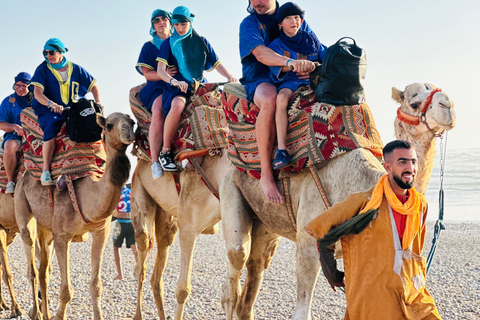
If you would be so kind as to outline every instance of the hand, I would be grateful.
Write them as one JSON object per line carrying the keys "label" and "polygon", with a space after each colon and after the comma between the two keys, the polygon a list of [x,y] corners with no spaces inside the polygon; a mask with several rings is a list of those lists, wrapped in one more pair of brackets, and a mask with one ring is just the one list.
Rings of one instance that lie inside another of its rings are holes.
{"label": "hand", "polygon": [[56,103],[52,101],[49,106],[55,113],[62,113],[64,108],[63,107],[63,106]]}
{"label": "hand", "polygon": [[171,67],[168,67],[166,70],[167,74],[171,77],[172,77],[179,71],[177,71],[175,66]]}
{"label": "hand", "polygon": [[175,86],[179,87],[182,92],[186,93],[188,88],[188,84],[187,83],[183,81],[179,81],[175,79],[174,78],[171,82],[172,85]]}
{"label": "hand", "polygon": [[237,78],[236,78],[231,75],[227,78],[228,80],[228,82],[237,82],[237,83],[239,82]]}
{"label": "hand", "polygon": [[293,71],[299,73],[307,73],[311,72],[315,69],[315,65],[312,61],[301,59],[303,60],[293,60],[289,61],[288,65],[291,69],[293,66]]}
{"label": "hand", "polygon": [[13,124],[14,127],[13,130],[17,135],[22,136],[23,134],[23,128],[20,126],[16,124]]}

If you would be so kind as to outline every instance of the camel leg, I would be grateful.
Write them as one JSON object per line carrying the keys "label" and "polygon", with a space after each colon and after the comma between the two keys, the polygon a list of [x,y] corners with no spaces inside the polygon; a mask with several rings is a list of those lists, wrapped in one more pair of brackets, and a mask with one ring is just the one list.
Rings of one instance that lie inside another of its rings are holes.
{"label": "camel leg", "polygon": [[235,311],[241,292],[239,281],[241,272],[249,256],[251,247],[250,236],[252,225],[252,221],[250,217],[251,210],[243,199],[243,196],[231,177],[234,171],[230,170],[220,188],[220,199],[228,199],[228,201],[221,201],[221,207],[223,234],[225,240],[229,263],[226,280],[223,286],[223,291],[221,301],[227,320],[233,320]]}
{"label": "camel leg", "polygon": [[135,231],[135,237],[137,252],[137,259],[135,269],[135,274],[137,282],[137,305],[134,320],[143,320],[142,314],[143,284],[146,274],[146,264],[145,262],[149,251],[153,246],[153,230],[156,213],[160,214],[160,210],[154,201],[143,187],[140,181],[134,173],[132,185],[131,202],[131,211],[132,221]]}
{"label": "camel leg", "polygon": [[167,214],[165,211],[161,210],[161,212],[157,213],[155,221],[155,230],[157,245],[157,255],[155,264],[150,281],[157,309],[160,320],[166,320],[164,305],[164,291],[163,274],[168,260],[169,248],[175,238],[178,228],[176,219],[172,216]]}
{"label": "camel leg", "polygon": [[94,315],[93,319],[98,320],[103,320],[101,309],[101,302],[102,284],[100,276],[101,272],[101,265],[104,249],[107,242],[108,237],[110,229],[110,223],[107,223],[103,229],[96,231],[92,233],[92,240],[91,257],[92,265],[90,287],[89,289],[91,297]]}
{"label": "camel leg", "polygon": [[[13,289],[11,269],[9,268],[7,252],[8,248],[7,246],[12,242],[16,235],[15,233],[9,232],[2,228],[0,228],[0,259],[2,266],[0,276],[3,272],[3,279],[8,288],[11,298],[11,311],[10,318],[21,316],[23,312],[17,302],[15,294]],[[0,310],[8,310],[8,306],[4,302],[3,296],[0,296]],[[0,290],[1,292],[1,285]]]}
{"label": "camel leg", "polygon": [[37,236],[36,223],[35,219],[33,217],[31,209],[28,203],[23,190],[23,185],[21,181],[17,186],[17,191],[15,194],[15,215],[20,234],[23,242],[27,260],[28,271],[27,272],[29,278],[30,278],[32,289],[33,306],[29,313],[30,319],[35,320],[42,320],[42,313],[41,313],[37,295],[38,289],[38,273],[35,260],[35,240]]}
{"label": "camel leg", "polygon": [[40,253],[40,259],[39,278],[41,299],[42,299],[41,305],[41,309],[45,319],[50,319],[51,316],[49,309],[48,286],[51,274],[51,260],[53,252],[53,234],[48,230],[37,224],[38,232],[38,238]]}
{"label": "camel leg", "polygon": [[55,320],[66,320],[66,310],[68,305],[72,299],[73,295],[73,290],[71,284],[70,274],[69,257],[69,247],[73,236],[69,236],[65,235],[60,236],[54,235],[54,246],[56,253],[61,276],[60,297],[60,303]]}
{"label": "camel leg", "polygon": [[269,266],[272,258],[276,251],[280,239],[279,235],[268,233],[263,224],[257,220],[253,222],[252,235],[252,242],[250,255],[246,263],[247,271],[245,282],[240,301],[237,307],[237,311],[238,319],[243,320],[254,320],[253,306],[259,292],[263,279],[265,269]]}

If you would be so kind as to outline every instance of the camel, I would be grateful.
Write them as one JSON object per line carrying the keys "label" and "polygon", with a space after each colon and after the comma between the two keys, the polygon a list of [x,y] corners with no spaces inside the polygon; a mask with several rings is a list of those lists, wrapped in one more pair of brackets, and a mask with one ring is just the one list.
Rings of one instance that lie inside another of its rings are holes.
{"label": "camel", "polygon": [[[109,232],[110,225],[109,220],[116,206],[121,193],[121,189],[129,177],[130,163],[125,153],[128,146],[134,139],[134,121],[127,115],[120,113],[114,113],[106,118],[98,115],[96,120],[104,130],[103,139],[107,157],[104,174],[100,180],[96,181],[89,177],[74,180],[73,183],[81,215],[76,213],[68,192],[62,192],[42,186],[39,182],[27,174],[18,181],[15,193],[15,214],[18,226],[24,245],[27,258],[28,272],[32,287],[33,308],[28,312],[31,319],[38,320],[51,318],[48,306],[47,288],[50,275],[47,271],[52,254],[52,242],[56,252],[61,275],[60,304],[55,320],[66,319],[66,309],[73,296],[73,291],[71,287],[69,265],[69,245],[72,240],[90,232],[92,236],[92,249],[91,253],[92,269],[90,288],[94,318],[98,320],[103,319],[100,304],[102,285],[100,276],[102,256]],[[34,246],[37,233],[40,244],[41,252],[40,270],[36,271]],[[38,302],[37,293],[38,278],[40,281],[40,290],[42,298],[41,308]],[[35,220],[39,223],[37,229]]]}
{"label": "camel", "polygon": [[[11,311],[10,318],[18,317],[22,315],[23,313],[18,303],[17,304],[15,293],[13,289],[12,276],[9,266],[7,253],[8,247],[14,240],[19,232],[15,218],[14,211],[14,199],[12,195],[7,195],[1,192],[0,197],[0,262],[1,266],[0,271],[0,279],[3,273],[3,280],[8,288],[11,299]],[[4,300],[1,289],[1,278],[0,281],[0,311],[8,310],[9,309]]]}
{"label": "camel", "polygon": [[[206,186],[199,175],[190,167],[179,174],[181,188],[178,195],[172,173],[165,173],[163,177],[154,181],[151,174],[150,162],[139,158],[132,179],[131,202],[131,211],[137,245],[138,255],[136,267],[136,275],[138,286],[135,320],[143,319],[141,311],[143,293],[143,282],[145,278],[146,270],[145,262],[148,252],[153,246],[153,238],[155,234],[157,245],[157,254],[154,270],[150,281],[160,319],[166,320],[163,296],[163,274],[168,258],[169,247],[173,242],[178,230],[181,249],[181,269],[176,291],[177,303],[175,315],[176,320],[182,319],[186,301],[191,291],[191,277],[193,253],[196,240],[200,234],[215,234],[219,229],[217,224],[221,218],[219,201]],[[217,190],[230,165],[227,155],[227,150],[223,149],[221,155],[210,156],[206,154],[200,166],[213,186]]]}
{"label": "camel", "polygon": [[[223,231],[229,261],[229,265],[222,295],[222,305],[228,319],[254,320],[253,306],[262,282],[264,271],[269,265],[282,236],[297,243],[296,265],[297,283],[297,301],[292,319],[297,320],[311,319],[311,306],[313,292],[320,267],[316,241],[304,231],[304,227],[316,216],[324,211],[327,206],[324,202],[313,176],[308,171],[290,175],[290,194],[293,212],[297,228],[291,222],[285,206],[274,205],[267,201],[263,195],[259,181],[243,174],[235,168],[231,168],[221,185],[220,192]],[[409,118],[412,124],[408,125],[395,119],[395,129],[397,137],[413,142],[419,158],[419,167],[424,169],[417,173],[417,187],[424,193],[432,169],[436,135],[454,127],[456,118],[452,102],[445,93],[433,91],[432,85],[411,84],[403,91],[393,88],[393,98],[401,103],[402,119]],[[340,202],[352,193],[370,189],[385,172],[380,162],[366,149],[356,149],[320,164],[316,165],[315,169],[330,205]],[[247,275],[242,289],[239,283],[240,273],[246,265]],[[431,93],[431,104],[422,118],[421,111]]]}

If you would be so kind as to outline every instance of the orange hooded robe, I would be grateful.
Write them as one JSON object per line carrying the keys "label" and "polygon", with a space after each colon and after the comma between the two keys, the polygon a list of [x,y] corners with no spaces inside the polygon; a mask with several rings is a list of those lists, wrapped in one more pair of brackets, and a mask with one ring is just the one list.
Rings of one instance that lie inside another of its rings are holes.
{"label": "orange hooded robe", "polygon": [[[391,208],[384,195],[377,215],[361,233],[344,236],[341,240],[343,252],[345,275],[345,288],[347,303],[345,320],[398,320],[402,319],[417,320],[441,319],[433,299],[428,292],[425,286],[426,272],[426,259],[421,256],[424,245],[426,226],[427,204],[423,203],[419,218],[419,232],[415,234],[412,245],[404,251],[402,247]],[[353,194],[344,201],[325,211],[310,222],[306,227],[306,231],[317,240],[322,238],[332,228],[344,223],[362,210],[368,202],[374,188],[366,192]]]}

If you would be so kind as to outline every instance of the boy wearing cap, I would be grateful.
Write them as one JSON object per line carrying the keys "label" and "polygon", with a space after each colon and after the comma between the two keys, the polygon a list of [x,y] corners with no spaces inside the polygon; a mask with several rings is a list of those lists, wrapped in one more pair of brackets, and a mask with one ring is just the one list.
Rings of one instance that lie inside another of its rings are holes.
{"label": "boy wearing cap", "polygon": [[271,77],[278,90],[276,101],[275,124],[276,123],[278,147],[273,165],[273,169],[280,169],[288,165],[291,159],[286,148],[286,141],[288,122],[287,109],[289,100],[295,91],[301,86],[309,85],[309,79],[300,79],[295,72],[290,70],[289,64],[294,60],[306,60],[318,62],[322,62],[326,49],[313,32],[301,30],[301,26],[304,20],[304,12],[298,5],[291,2],[287,2],[280,7],[276,14],[276,19],[280,28],[280,35],[269,46],[273,51],[288,58],[285,66],[270,66]]}
{"label": "boy wearing cap", "polygon": [[[161,79],[169,84],[164,90],[162,100],[162,105],[166,116],[164,128],[163,146],[160,158],[162,166],[165,171],[178,171],[173,158],[171,147],[175,133],[177,129],[181,114],[187,103],[191,91],[190,87],[194,80],[198,82],[207,82],[203,75],[203,71],[210,71],[215,69],[230,82],[237,82],[238,80],[231,75],[221,63],[209,42],[205,38],[198,35],[192,27],[194,16],[187,7],[181,6],[175,8],[172,14],[172,21],[175,29],[171,37],[164,41],[160,47],[158,58],[158,75]],[[167,66],[176,66],[178,71],[175,75],[171,76],[166,71]]]}
{"label": "boy wearing cap", "polygon": [[33,94],[27,89],[31,81],[31,75],[25,72],[20,72],[14,79],[15,81],[13,87],[15,92],[4,99],[0,107],[0,130],[5,131],[4,138],[2,144],[2,149],[4,150],[3,161],[8,181],[5,192],[7,194],[14,194],[15,185],[14,176],[17,165],[17,158],[16,154],[22,144],[22,139],[23,131],[20,120],[20,114],[24,108],[30,107],[33,99]]}

